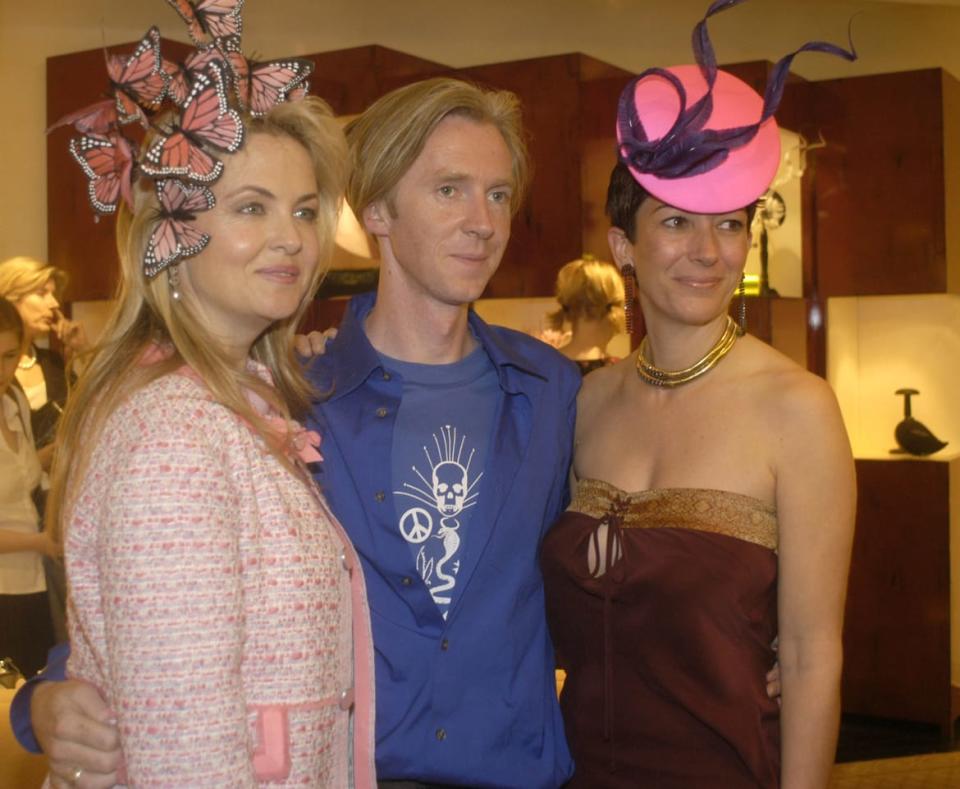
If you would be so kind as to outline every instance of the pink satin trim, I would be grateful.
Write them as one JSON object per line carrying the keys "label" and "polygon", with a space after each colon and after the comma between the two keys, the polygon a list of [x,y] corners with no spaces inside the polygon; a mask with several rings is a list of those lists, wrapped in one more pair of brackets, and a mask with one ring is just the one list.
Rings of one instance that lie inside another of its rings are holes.
{"label": "pink satin trim", "polygon": [[256,746],[253,753],[253,767],[256,778],[260,781],[282,781],[288,777],[291,769],[291,760],[289,746],[289,730],[287,712],[282,706],[251,707],[257,712],[256,729]]}
{"label": "pink satin trim", "polygon": [[[270,433],[269,437],[274,444],[284,450],[286,454],[305,463],[315,463],[323,460],[322,454],[318,451],[322,440],[320,434],[315,431],[306,430],[303,426],[292,420],[287,420],[275,412],[263,398],[251,391],[247,391],[246,395],[252,407],[264,420]],[[153,342],[146,346],[137,364],[147,366],[167,360],[174,354],[171,345]],[[272,386],[273,381],[269,371],[263,365],[253,362],[249,362],[254,373]],[[205,384],[199,374],[187,365],[183,365],[176,372],[191,378],[199,383]]]}

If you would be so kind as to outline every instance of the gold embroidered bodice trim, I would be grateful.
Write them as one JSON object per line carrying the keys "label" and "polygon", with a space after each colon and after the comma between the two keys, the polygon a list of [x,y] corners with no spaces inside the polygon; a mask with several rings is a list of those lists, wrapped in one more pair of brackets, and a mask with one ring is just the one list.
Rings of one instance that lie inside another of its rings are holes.
{"label": "gold embroidered bodice trim", "polygon": [[775,552],[777,548],[777,526],[776,509],[751,496],[724,490],[689,488],[654,489],[636,492],[626,492],[602,480],[585,479],[578,481],[576,493],[568,509],[602,521],[616,513],[621,528],[679,528],[726,535],[759,545]]}

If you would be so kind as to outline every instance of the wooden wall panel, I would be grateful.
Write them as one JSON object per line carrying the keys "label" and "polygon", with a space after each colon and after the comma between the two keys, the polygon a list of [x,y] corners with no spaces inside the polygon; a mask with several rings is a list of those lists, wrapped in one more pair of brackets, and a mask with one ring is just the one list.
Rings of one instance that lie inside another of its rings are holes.
{"label": "wooden wall panel", "polygon": [[875,295],[944,292],[946,287],[943,136],[941,71],[929,70],[860,77],[816,83],[816,96],[810,108],[829,145],[818,153],[816,176],[817,244],[816,259],[819,296]]}
{"label": "wooden wall panel", "polygon": [[918,460],[857,460],[859,501],[844,632],[843,708],[845,712],[936,723],[946,727],[951,714],[950,662],[949,471],[947,463]]}

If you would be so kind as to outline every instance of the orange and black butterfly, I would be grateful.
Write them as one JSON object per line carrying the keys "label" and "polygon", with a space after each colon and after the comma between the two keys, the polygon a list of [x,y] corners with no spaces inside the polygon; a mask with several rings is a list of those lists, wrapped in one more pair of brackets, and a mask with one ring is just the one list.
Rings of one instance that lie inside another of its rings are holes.
{"label": "orange and black butterfly", "polygon": [[130,56],[107,55],[106,66],[114,92],[119,123],[128,123],[134,120],[144,121],[144,110],[155,110],[159,108],[165,95],[168,78],[161,68],[160,43],[159,30],[155,27],[151,27]]}
{"label": "orange and black butterfly", "polygon": [[223,163],[208,153],[204,146],[210,146],[228,153],[237,151],[243,142],[244,127],[237,112],[228,108],[223,68],[220,62],[214,61],[207,66],[207,71],[197,74],[183,107],[179,123],[166,133],[162,133],[148,148],[141,164],[142,171],[150,177],[177,177],[208,183],[215,181],[222,173]]}
{"label": "orange and black butterfly", "polygon": [[144,257],[144,272],[149,279],[167,267],[183,258],[198,254],[209,242],[211,236],[200,231],[191,224],[197,213],[208,210],[214,206],[215,202],[212,192],[204,186],[188,184],[176,179],[163,179],[156,182],[156,191],[160,206],[160,218],[150,237]]}
{"label": "orange and black butterfly", "polygon": [[197,45],[208,44],[213,40],[233,35],[239,36],[242,30],[241,12],[244,0],[199,0],[195,2],[188,0],[168,0],[168,2],[177,12],[186,23],[190,37]]}
{"label": "orange and black butterfly", "polygon": [[80,165],[88,179],[88,195],[95,210],[101,214],[110,214],[115,212],[121,195],[132,208],[132,181],[134,164],[132,151],[129,143],[119,132],[113,131],[103,135],[92,133],[71,140],[69,146],[70,153]]}

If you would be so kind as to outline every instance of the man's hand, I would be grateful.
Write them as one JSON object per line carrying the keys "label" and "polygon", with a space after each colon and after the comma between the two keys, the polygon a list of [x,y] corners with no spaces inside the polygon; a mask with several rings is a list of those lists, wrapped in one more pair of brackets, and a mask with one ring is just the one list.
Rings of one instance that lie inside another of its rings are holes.
{"label": "man's hand", "polygon": [[329,328],[322,332],[315,331],[311,332],[307,335],[295,335],[294,342],[295,349],[298,355],[305,358],[309,358],[325,354],[326,344],[337,336],[337,328]]}
{"label": "man's hand", "polygon": [[35,736],[49,760],[51,784],[54,789],[108,789],[118,783],[117,770],[121,761],[118,732],[112,720],[113,715],[96,689],[87,683],[76,680],[68,680],[63,682],[43,682],[34,691],[31,701],[31,718]]}

